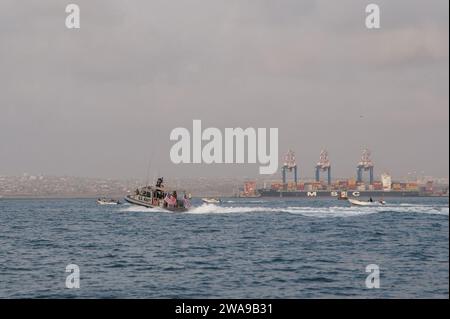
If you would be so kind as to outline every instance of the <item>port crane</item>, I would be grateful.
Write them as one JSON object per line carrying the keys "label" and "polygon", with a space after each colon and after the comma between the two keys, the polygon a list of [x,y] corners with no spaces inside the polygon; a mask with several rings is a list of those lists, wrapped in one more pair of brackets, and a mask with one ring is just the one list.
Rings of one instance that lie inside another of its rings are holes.
{"label": "port crane", "polygon": [[369,180],[370,184],[373,184],[374,178],[374,165],[371,159],[371,154],[370,150],[366,149],[364,149],[362,154],[361,159],[357,166],[357,182],[362,182],[363,180],[363,172],[365,171],[369,171]]}
{"label": "port crane", "polygon": [[315,178],[316,182],[320,182],[320,171],[327,172],[327,179],[328,185],[331,185],[331,164],[328,157],[328,153],[326,150],[322,150],[320,154],[319,160],[316,165],[315,170]]}
{"label": "port crane", "polygon": [[294,174],[294,181],[296,186],[298,182],[297,167],[296,161],[295,154],[292,150],[289,150],[285,156],[284,158],[284,162],[282,168],[282,174],[283,186],[286,190],[287,186],[286,173],[287,171],[292,172],[293,170]]}

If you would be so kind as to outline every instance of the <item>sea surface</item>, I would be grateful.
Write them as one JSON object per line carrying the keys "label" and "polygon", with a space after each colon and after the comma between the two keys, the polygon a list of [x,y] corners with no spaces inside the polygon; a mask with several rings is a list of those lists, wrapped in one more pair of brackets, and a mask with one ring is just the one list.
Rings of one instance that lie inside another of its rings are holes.
{"label": "sea surface", "polygon": [[[448,198],[408,198],[388,199],[387,206],[372,208],[350,207],[347,202],[333,199],[235,199],[225,199],[221,205],[202,205],[197,199],[193,202],[197,207],[188,213],[172,213],[125,204],[117,206],[98,206],[93,199],[0,200],[0,298],[449,298],[449,213]],[[80,289],[66,289],[66,267],[74,263],[80,268]],[[380,288],[366,288],[366,265],[377,264],[380,272]]]}

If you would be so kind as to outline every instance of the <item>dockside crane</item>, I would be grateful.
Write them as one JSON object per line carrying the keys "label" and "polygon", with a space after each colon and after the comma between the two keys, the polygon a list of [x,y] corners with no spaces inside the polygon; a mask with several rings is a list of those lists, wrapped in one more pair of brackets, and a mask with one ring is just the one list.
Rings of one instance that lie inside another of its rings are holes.
{"label": "dockside crane", "polygon": [[326,150],[322,150],[320,154],[320,156],[319,160],[316,165],[315,170],[315,178],[316,182],[320,182],[320,173],[321,171],[325,172],[326,170],[328,177],[327,175],[327,179],[328,185],[331,185],[331,164],[328,157],[328,153]]}
{"label": "dockside crane", "polygon": [[362,154],[361,159],[357,166],[357,181],[362,183],[363,179],[363,172],[365,171],[369,171],[369,180],[370,184],[373,184],[374,178],[374,165],[371,159],[371,154],[370,150],[366,149],[364,149]]}
{"label": "dockside crane", "polygon": [[294,174],[294,181],[296,186],[298,182],[297,167],[296,161],[295,154],[292,150],[289,150],[285,156],[284,158],[284,162],[282,167],[282,171],[283,189],[287,189],[286,171],[292,172],[293,170]]}

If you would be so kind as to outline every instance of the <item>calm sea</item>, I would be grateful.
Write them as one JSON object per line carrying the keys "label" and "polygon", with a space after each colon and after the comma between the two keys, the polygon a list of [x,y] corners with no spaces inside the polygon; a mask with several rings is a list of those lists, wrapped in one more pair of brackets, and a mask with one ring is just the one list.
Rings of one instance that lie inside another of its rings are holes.
{"label": "calm sea", "polygon": [[[190,213],[170,213],[128,205],[110,206],[98,206],[93,199],[59,200],[0,200],[0,298],[449,298],[449,213],[448,198],[401,198],[389,200],[387,206],[374,208],[354,208],[344,201],[320,199],[277,200],[249,199],[225,199],[221,205],[202,205],[194,200],[196,207]],[[80,289],[66,289],[67,264],[76,264],[80,270]],[[380,288],[367,289],[366,284],[366,265],[376,264],[380,271]]]}

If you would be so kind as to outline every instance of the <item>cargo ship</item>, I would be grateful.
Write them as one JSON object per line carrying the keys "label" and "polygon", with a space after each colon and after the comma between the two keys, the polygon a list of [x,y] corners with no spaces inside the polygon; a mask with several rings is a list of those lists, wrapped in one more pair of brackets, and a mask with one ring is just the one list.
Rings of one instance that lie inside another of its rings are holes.
{"label": "cargo ship", "polygon": [[261,197],[293,197],[314,198],[321,197],[319,198],[328,197],[342,198],[357,197],[371,197],[375,198],[396,197],[411,197],[430,196],[429,194],[418,191],[375,191],[377,190],[369,191],[337,191],[333,190],[329,191],[325,190],[309,191],[287,191],[271,189],[258,189],[257,193],[258,192]]}
{"label": "cargo ship", "polygon": [[[285,197],[316,198],[318,197],[343,199],[364,197],[373,198],[396,197],[430,197],[441,196],[448,197],[448,187],[435,188],[432,181],[428,181],[424,184],[420,184],[416,181],[409,181],[403,182],[397,181],[393,181],[389,173],[385,172],[381,174],[380,180],[375,180],[374,171],[374,165],[370,157],[371,153],[368,149],[364,149],[360,161],[357,166],[357,171],[356,178],[332,180],[331,173],[331,163],[326,150],[322,150],[318,161],[315,167],[315,180],[303,181],[299,180],[295,154],[292,150],[289,150],[285,156],[283,165],[281,168],[282,178],[282,182],[272,182],[270,187],[266,187],[266,182],[262,189],[258,189],[255,181],[249,181],[245,182],[243,190],[239,192],[239,197]],[[367,171],[369,175],[368,183],[363,181],[363,173]],[[293,173],[294,180],[288,183],[287,176],[289,172]],[[327,173],[327,178],[324,180],[319,179],[321,171]]]}
{"label": "cargo ship", "polygon": [[240,193],[239,197],[276,197],[319,198],[335,198],[339,199],[356,198],[367,198],[404,197],[423,197],[448,196],[448,190],[444,190],[436,191],[430,181],[427,185],[421,186],[414,182],[409,182],[401,183],[397,182],[391,183],[390,178],[384,174],[382,182],[374,181],[372,185],[367,185],[350,181],[339,181],[332,184],[332,186],[319,182],[293,183],[272,183],[269,187],[257,188],[255,181],[245,182],[243,190]]}

